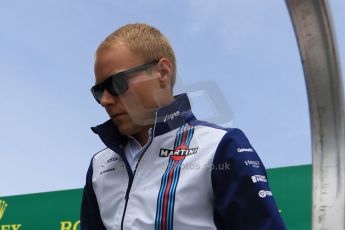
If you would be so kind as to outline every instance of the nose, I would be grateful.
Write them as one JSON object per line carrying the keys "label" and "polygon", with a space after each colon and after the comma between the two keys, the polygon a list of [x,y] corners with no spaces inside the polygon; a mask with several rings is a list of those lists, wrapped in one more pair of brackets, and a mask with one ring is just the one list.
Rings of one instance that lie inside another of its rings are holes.
{"label": "nose", "polygon": [[103,107],[107,107],[108,106],[116,103],[116,97],[112,95],[105,89],[103,93],[102,98],[101,97],[100,103]]}

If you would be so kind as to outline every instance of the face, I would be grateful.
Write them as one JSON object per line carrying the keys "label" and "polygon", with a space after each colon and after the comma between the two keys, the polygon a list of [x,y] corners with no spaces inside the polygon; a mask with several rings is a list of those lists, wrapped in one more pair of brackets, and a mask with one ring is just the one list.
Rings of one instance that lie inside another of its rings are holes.
{"label": "face", "polygon": [[[161,76],[155,65],[147,71],[143,71],[134,73],[127,78],[128,90],[119,96],[112,96],[106,89],[100,103],[106,110],[111,119],[123,135],[135,135],[144,129],[144,128],[152,125],[155,115],[155,111],[160,104],[157,100],[157,96],[161,90],[162,86],[161,81]],[[141,65],[146,64],[144,59],[130,51],[126,45],[116,43],[111,47],[101,49],[97,56],[95,64],[95,70],[96,84],[101,83],[111,75]]]}

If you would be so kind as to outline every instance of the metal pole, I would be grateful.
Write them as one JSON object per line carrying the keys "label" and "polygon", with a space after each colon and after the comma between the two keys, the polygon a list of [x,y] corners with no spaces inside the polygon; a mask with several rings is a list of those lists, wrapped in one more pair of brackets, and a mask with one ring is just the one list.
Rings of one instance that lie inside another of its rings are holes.
{"label": "metal pole", "polygon": [[312,143],[313,165],[313,198],[312,221],[312,229],[323,230],[328,229],[332,230],[341,229],[345,229],[345,143],[344,100],[343,87],[340,69],[337,56],[337,52],[328,3],[326,0],[286,0],[295,31],[298,43],[303,66],[307,90],[311,123]]}

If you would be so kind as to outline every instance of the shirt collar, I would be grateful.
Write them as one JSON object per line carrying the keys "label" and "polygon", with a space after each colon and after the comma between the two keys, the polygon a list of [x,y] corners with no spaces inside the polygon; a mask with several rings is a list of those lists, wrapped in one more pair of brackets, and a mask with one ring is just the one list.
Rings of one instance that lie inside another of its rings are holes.
{"label": "shirt collar", "polygon": [[[173,102],[166,106],[161,108],[157,109],[156,114],[155,121],[153,129],[153,137],[161,135],[181,126],[182,125],[191,121],[195,119],[195,118],[192,112],[189,100],[187,94],[180,94],[182,95],[175,96]],[[104,123],[97,126],[91,128],[94,133],[98,134],[101,139],[106,146],[110,148],[116,144],[120,144],[120,146],[126,144],[128,137],[120,134],[117,128],[110,119]]]}
{"label": "shirt collar", "polygon": [[189,100],[187,94],[182,94],[174,97],[173,102],[167,106],[161,108],[157,110],[156,115],[154,130],[154,136],[162,135],[163,134],[181,126],[182,125],[189,122],[195,118],[192,112]]}

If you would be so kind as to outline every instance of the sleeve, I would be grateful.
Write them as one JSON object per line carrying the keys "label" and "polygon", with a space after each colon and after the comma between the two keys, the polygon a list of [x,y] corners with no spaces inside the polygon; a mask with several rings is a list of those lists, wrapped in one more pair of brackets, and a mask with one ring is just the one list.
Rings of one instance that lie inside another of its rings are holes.
{"label": "sleeve", "polygon": [[84,187],[81,208],[80,221],[80,229],[83,230],[96,230],[94,229],[101,230],[107,230],[104,226],[101,218],[99,209],[96,197],[93,189],[92,180],[93,171],[92,160],[91,161],[87,174],[86,179],[86,183]]}
{"label": "sleeve", "polygon": [[242,131],[238,129],[230,129],[222,139],[216,151],[213,162],[212,176],[212,183],[214,194],[214,220],[218,230],[277,230],[286,229],[275,202],[268,184],[267,175],[264,166],[255,151]]}

